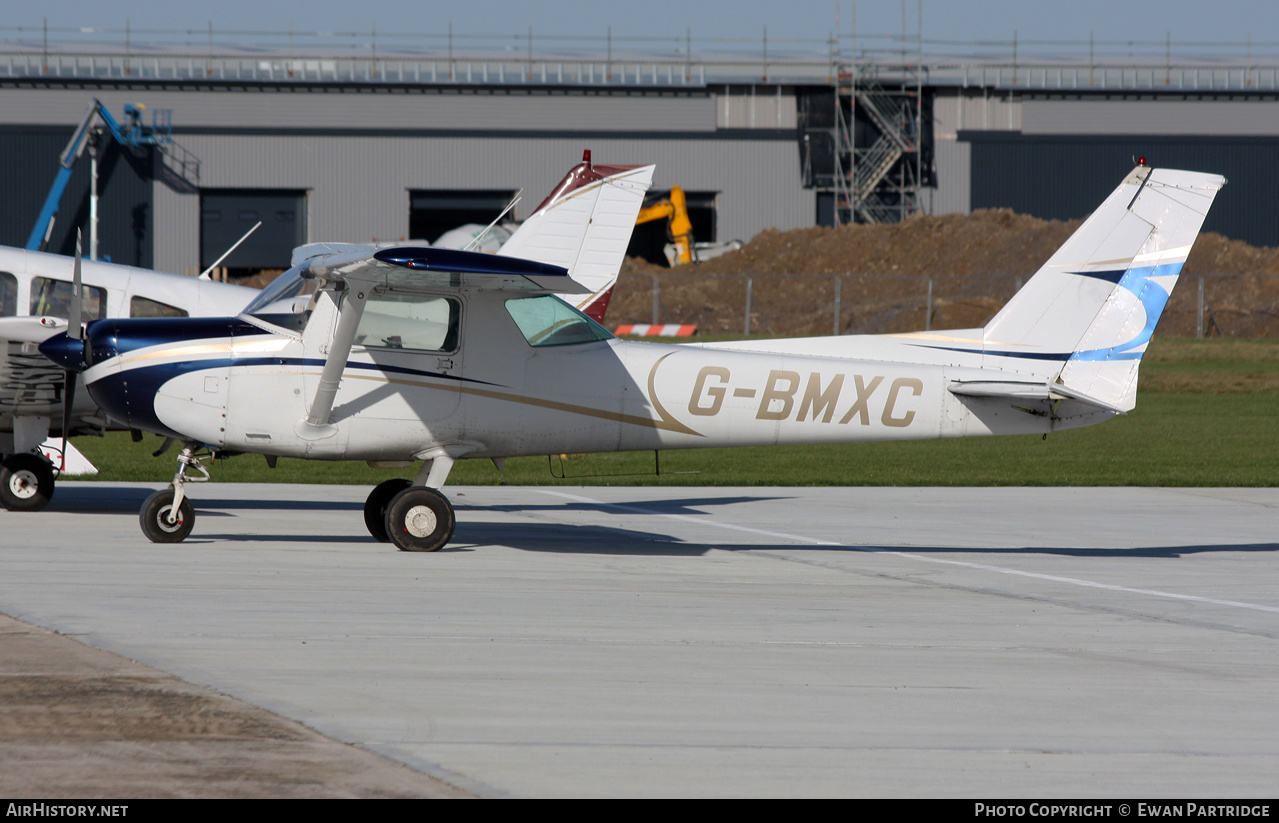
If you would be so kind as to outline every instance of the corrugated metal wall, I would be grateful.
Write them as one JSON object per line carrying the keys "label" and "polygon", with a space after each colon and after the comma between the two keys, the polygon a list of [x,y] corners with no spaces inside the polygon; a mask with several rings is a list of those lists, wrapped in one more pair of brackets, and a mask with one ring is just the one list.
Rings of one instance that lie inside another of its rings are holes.
{"label": "corrugated metal wall", "polygon": [[760,128],[793,129],[798,126],[797,109],[797,100],[793,87],[766,86],[724,87],[716,96],[717,126],[721,128]]}
{"label": "corrugated metal wall", "polygon": [[[181,142],[201,158],[203,188],[303,188],[309,190],[310,240],[359,242],[407,237],[410,189],[525,189],[517,214],[525,218],[589,147],[597,163],[656,163],[655,189],[679,185],[687,189],[720,191],[718,223],[721,239],[748,239],[768,227],[792,228],[814,224],[814,195],[800,186],[798,148],[795,139],[724,140],[598,136],[582,137],[374,137],[185,135]],[[198,246],[198,197],[157,186],[157,266],[178,271],[194,265]]]}
{"label": "corrugated metal wall", "polygon": [[977,88],[937,90],[933,102],[934,157],[936,166],[937,184],[936,189],[924,189],[921,193],[921,208],[928,214],[968,213],[971,209],[971,181],[972,177],[971,144],[959,139],[960,130],[1016,132],[1022,125],[1022,102],[1009,92]]}
{"label": "corrugated metal wall", "polygon": [[934,135],[936,140],[955,139],[959,131],[971,130],[990,131],[1017,131],[1023,129],[1023,102],[1012,91],[980,88],[938,90],[933,101]]}
{"label": "corrugated metal wall", "polygon": [[245,86],[185,90],[151,89],[52,89],[0,88],[0,116],[5,124],[76,124],[92,96],[97,96],[118,119],[126,103],[144,103],[148,109],[171,109],[176,130],[249,129],[283,132],[298,129],[328,129],[346,132],[374,130],[495,130],[513,132],[576,130],[710,132],[715,130],[717,113],[713,95],[705,90],[643,93],[637,90],[583,91],[575,94],[564,90],[444,90],[380,86],[371,88],[292,85],[273,87]]}
{"label": "corrugated metal wall", "polygon": [[1022,132],[1026,134],[1141,135],[1188,135],[1275,136],[1279,131],[1279,101],[1270,96],[1231,100],[1192,98],[1179,96],[1151,99],[1065,99],[1055,98],[1027,99],[1022,102]]}
{"label": "corrugated metal wall", "polygon": [[1272,94],[1242,93],[1223,99],[1222,95],[1127,93],[1020,93],[969,88],[938,90],[933,106],[939,188],[924,194],[924,209],[937,214],[984,208],[1006,208],[1048,219],[1071,219],[1087,216],[1142,155],[1152,164],[1221,173],[1231,181],[1216,202],[1204,228],[1259,245],[1279,246],[1279,221],[1273,220],[1270,202],[1279,180],[1279,100]]}
{"label": "corrugated metal wall", "polygon": [[1279,246],[1279,225],[1271,205],[1279,185],[1279,137],[1237,137],[1140,135],[1033,135],[961,132],[972,148],[972,209],[1003,207],[1044,218],[1069,219],[1087,216],[1134,165],[1136,158],[1145,156],[1151,165],[1225,174],[1229,183],[1216,200],[1203,229],[1261,246]]}
{"label": "corrugated metal wall", "polygon": [[934,145],[935,159],[937,170],[937,186],[933,189],[924,189],[921,193],[921,207],[925,213],[937,215],[955,213],[966,214],[971,211],[971,144],[953,137],[945,139],[936,139]]}
{"label": "corrugated metal wall", "polygon": [[[179,271],[199,268],[201,189],[301,189],[307,193],[309,239],[361,241],[407,237],[410,189],[525,189],[518,214],[524,217],[589,147],[598,163],[657,163],[656,187],[719,192],[719,239],[749,239],[763,229],[809,226],[816,223],[816,192],[803,188],[794,87],[763,84],[692,89],[436,89],[415,87],[215,86],[204,88],[39,88],[10,83],[0,93],[0,210],[8,242],[22,245],[55,169],[57,153],[94,94],[118,115],[126,102],[171,110],[177,141],[198,163],[199,173],[172,173],[173,163],[157,164],[154,185],[148,168],[118,168],[109,188],[133,198],[104,216],[104,249],[118,259]],[[1088,212],[1140,154],[1156,163],[1223,172],[1232,180],[1209,219],[1208,229],[1267,245],[1279,244],[1270,202],[1279,176],[1279,100],[1255,94],[1215,97],[1128,95],[1132,99],[971,88],[936,88],[933,110],[938,187],[922,191],[924,210],[938,214],[999,205],[1046,217],[1078,217]],[[68,197],[82,197],[87,171],[78,170]]]}
{"label": "corrugated metal wall", "polygon": [[0,88],[0,119],[7,122],[74,125],[95,93],[112,112],[121,112],[125,103],[144,103],[149,110],[170,109],[178,144],[199,162],[199,178],[169,174],[154,186],[155,267],[171,271],[198,270],[200,242],[199,189],[299,189],[307,191],[309,239],[353,241],[396,239],[408,235],[409,189],[525,189],[517,214],[525,216],[589,147],[599,163],[657,163],[656,187],[719,192],[719,239],[748,239],[765,228],[811,226],[815,219],[815,193],[802,187],[793,93],[769,86],[684,91],[538,91],[439,93],[417,89],[321,89],[295,87],[188,90]]}
{"label": "corrugated metal wall", "polygon": [[[152,153],[150,148],[124,149],[105,139],[99,164],[99,257],[130,265],[152,267],[154,208],[152,200]],[[34,127],[0,125],[0,212],[0,245],[24,247],[59,168],[59,158],[74,128]],[[84,226],[84,254],[89,254],[89,216],[90,162],[87,152],[74,171],[63,194],[48,248],[53,253],[74,254],[75,226]]]}

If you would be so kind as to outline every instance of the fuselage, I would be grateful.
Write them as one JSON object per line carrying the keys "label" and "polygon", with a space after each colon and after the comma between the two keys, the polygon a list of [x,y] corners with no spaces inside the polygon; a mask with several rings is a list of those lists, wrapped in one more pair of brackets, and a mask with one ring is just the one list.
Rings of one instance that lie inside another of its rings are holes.
{"label": "fuselage", "polygon": [[112,419],[137,428],[229,450],[324,459],[409,461],[441,446],[462,457],[503,457],[557,453],[926,438],[1047,431],[1104,420],[1111,414],[1068,402],[1052,415],[1012,404],[1005,398],[960,397],[947,390],[955,381],[1015,375],[1037,380],[1059,365],[982,354],[979,330],[919,335],[819,338],[800,346],[815,353],[621,341],[568,315],[531,330],[527,300],[556,301],[553,297],[515,298],[503,291],[463,289],[421,294],[434,308],[418,317],[413,307],[380,304],[366,310],[325,427],[306,424],[338,318],[334,295],[322,292],[308,316],[266,316],[168,321],[106,320],[90,325],[87,383],[94,398]]}

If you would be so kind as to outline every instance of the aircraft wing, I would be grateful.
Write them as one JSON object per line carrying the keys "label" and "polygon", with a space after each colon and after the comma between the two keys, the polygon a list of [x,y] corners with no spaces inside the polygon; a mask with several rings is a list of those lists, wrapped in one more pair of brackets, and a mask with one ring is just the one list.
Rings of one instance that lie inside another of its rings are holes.
{"label": "aircraft wing", "polygon": [[567,269],[553,265],[504,256],[431,247],[395,247],[373,251],[368,249],[313,258],[303,275],[307,277],[358,282],[373,287],[382,285],[388,288],[458,288],[464,285],[474,288],[520,292],[526,295],[546,293],[589,294],[590,290],[570,279]]}
{"label": "aircraft wing", "polygon": [[331,242],[317,242],[295,247],[292,252],[290,266],[295,266],[318,257],[360,253],[371,254],[378,249],[375,245],[367,244]]}
{"label": "aircraft wing", "polygon": [[307,415],[295,429],[305,439],[316,440],[331,436],[336,430],[328,421],[332,406],[366,302],[366,293],[380,287],[401,291],[462,287],[517,292],[524,296],[590,292],[569,278],[567,269],[539,262],[488,254],[430,247],[396,247],[371,252],[367,249],[312,258],[302,273],[304,277],[346,282],[362,288],[349,289],[343,301],[316,392]]}
{"label": "aircraft wing", "polygon": [[30,343],[40,343],[56,334],[66,331],[69,325],[67,318],[36,315],[30,316],[12,316],[0,318],[0,341],[6,341]]}

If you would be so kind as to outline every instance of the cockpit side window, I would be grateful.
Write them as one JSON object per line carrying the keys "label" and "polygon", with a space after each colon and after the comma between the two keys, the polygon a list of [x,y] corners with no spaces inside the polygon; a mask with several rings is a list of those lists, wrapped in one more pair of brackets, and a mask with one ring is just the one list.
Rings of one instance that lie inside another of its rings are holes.
{"label": "cockpit side window", "polygon": [[[72,292],[72,283],[43,277],[33,277],[31,287],[30,315],[45,315],[56,317],[69,317]],[[85,322],[106,317],[107,303],[106,290],[84,284],[82,296],[82,310],[81,321]]]}
{"label": "cockpit side window", "polygon": [[12,273],[0,271],[0,316],[12,316],[16,315],[17,295],[17,279]]}
{"label": "cockpit side window", "polygon": [[611,339],[613,335],[589,317],[553,295],[543,295],[535,297],[510,299],[506,301],[506,309],[529,344],[534,347],[562,346]]}
{"label": "cockpit side window", "polygon": [[137,318],[172,317],[185,317],[189,316],[188,312],[180,308],[135,294],[130,301],[130,317]]}
{"label": "cockpit side window", "polygon": [[448,353],[458,349],[461,313],[461,303],[457,299],[432,295],[376,289],[368,295],[355,338],[355,344],[370,348],[383,348]]}

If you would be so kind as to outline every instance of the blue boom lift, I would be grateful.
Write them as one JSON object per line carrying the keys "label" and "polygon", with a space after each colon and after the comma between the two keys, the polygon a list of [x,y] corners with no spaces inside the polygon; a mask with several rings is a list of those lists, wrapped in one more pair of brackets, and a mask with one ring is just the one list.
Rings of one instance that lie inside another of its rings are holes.
{"label": "blue boom lift", "polygon": [[171,110],[154,110],[151,126],[144,125],[142,119],[143,106],[139,104],[126,104],[124,108],[124,124],[118,123],[100,101],[94,98],[60,157],[60,166],[42,209],[25,247],[29,250],[44,250],[48,243],[59,208],[59,204],[77,161],[89,146],[92,164],[90,214],[90,259],[97,259],[97,168],[98,142],[102,133],[107,133],[120,144],[127,147],[158,146],[172,142]]}

